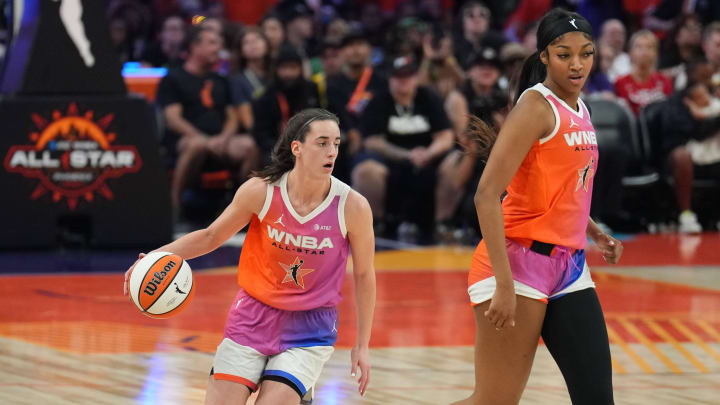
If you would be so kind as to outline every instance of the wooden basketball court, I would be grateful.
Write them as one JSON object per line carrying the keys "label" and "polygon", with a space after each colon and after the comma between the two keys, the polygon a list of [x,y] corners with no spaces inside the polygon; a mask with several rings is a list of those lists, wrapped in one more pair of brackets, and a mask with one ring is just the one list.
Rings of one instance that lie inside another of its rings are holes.
{"label": "wooden basketball court", "polygon": [[[111,266],[97,253],[79,266],[61,254],[39,256],[35,253],[1,254],[0,299],[0,404],[201,404],[215,346],[219,343],[227,310],[236,292],[235,267],[237,248],[215,255],[211,260],[192,262],[198,288],[193,302],[181,315],[165,321],[144,317],[122,293],[122,275],[133,255],[112,254]],[[596,251],[588,255],[606,317],[611,341],[616,404],[720,404],[720,235],[713,233],[700,236],[642,235],[627,239],[622,267],[606,267]],[[349,350],[354,338],[353,294],[350,282],[345,284],[339,326],[340,334],[336,351],[317,386],[315,404],[445,404],[469,395],[473,382],[472,350],[474,326],[466,291],[466,273],[472,249],[442,247],[378,252],[376,257],[378,297],[372,344],[372,382],[365,397],[360,397],[349,370]],[[546,349],[541,344],[522,404],[570,404],[563,379]]]}

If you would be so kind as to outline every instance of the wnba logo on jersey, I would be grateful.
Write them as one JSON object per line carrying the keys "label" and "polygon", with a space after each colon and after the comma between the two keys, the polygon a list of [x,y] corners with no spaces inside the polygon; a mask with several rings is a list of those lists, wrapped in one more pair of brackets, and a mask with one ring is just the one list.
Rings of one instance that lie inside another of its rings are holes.
{"label": "wnba logo on jersey", "polygon": [[312,249],[334,248],[331,238],[327,237],[323,238],[318,244],[318,238],[312,236],[302,235],[295,235],[288,232],[278,230],[267,224],[268,233],[268,237],[275,240],[278,243],[282,243],[288,246],[291,245],[297,248]]}
{"label": "wnba logo on jersey", "polygon": [[597,145],[597,140],[596,135],[594,131],[574,131],[564,133],[564,137],[568,146],[574,147],[572,146],[593,145]]}

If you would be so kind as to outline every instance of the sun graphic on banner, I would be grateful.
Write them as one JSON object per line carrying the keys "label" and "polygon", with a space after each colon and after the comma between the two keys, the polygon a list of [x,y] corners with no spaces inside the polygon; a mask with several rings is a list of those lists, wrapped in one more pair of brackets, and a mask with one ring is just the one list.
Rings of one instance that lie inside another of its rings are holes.
{"label": "sun graphic on banner", "polygon": [[70,103],[64,116],[59,110],[54,110],[49,119],[37,113],[31,114],[31,119],[36,129],[29,133],[30,145],[16,145],[11,147],[5,159],[5,167],[8,172],[19,173],[28,178],[38,178],[40,182],[30,196],[33,201],[50,192],[54,202],[58,202],[65,198],[70,209],[74,211],[80,199],[92,203],[96,192],[109,200],[115,197],[105,181],[109,178],[117,178],[127,173],[136,172],[141,168],[141,159],[135,147],[111,145],[116,139],[116,134],[108,131],[115,114],[109,113],[96,120],[93,111],[89,110],[81,115],[75,103]]}

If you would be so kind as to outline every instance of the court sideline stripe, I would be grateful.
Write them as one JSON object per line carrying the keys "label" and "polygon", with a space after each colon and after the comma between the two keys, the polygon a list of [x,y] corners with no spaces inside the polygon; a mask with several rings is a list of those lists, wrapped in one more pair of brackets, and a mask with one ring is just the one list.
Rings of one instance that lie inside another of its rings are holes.
{"label": "court sideline stripe", "polygon": [[720,363],[720,355],[713,348],[708,345],[698,336],[687,327],[678,320],[673,319],[669,321],[678,331],[688,337],[691,341],[699,346],[719,363]]}
{"label": "court sideline stripe", "polygon": [[670,359],[658,349],[656,345],[651,341],[627,319],[619,317],[617,321],[630,333],[644,345],[664,363],[673,373],[682,374],[682,370]]}
{"label": "court sideline stripe", "polygon": [[635,362],[645,373],[650,374],[655,374],[654,370],[633,350],[629,346],[620,336],[613,328],[611,325],[607,324],[607,328],[608,334],[612,342],[616,344],[622,348]]}
{"label": "court sideline stripe", "polygon": [[688,351],[669,333],[660,325],[651,318],[646,318],[642,320],[657,334],[666,341],[670,343],[673,347],[685,357],[702,373],[709,373],[707,367]]}

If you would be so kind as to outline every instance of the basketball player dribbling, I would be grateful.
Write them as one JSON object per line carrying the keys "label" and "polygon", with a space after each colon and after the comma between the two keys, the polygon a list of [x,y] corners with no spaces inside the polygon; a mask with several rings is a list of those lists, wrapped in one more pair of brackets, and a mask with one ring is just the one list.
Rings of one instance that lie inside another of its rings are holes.
{"label": "basketball player dribbling", "polygon": [[[474,133],[481,144],[492,148],[476,192],[475,203],[483,238],[476,250],[471,263],[468,292],[474,307],[476,327],[475,363],[475,389],[470,397],[454,404],[516,405],[519,401],[529,376],[539,339],[541,335],[564,376],[572,402],[576,405],[613,405],[610,350],[604,319],[585,258],[584,250],[588,237],[596,243],[607,263],[616,264],[623,252],[620,242],[601,231],[589,217],[593,180],[598,160],[597,143],[588,110],[579,95],[593,64],[594,46],[590,23],[577,13],[555,9],[543,16],[537,32],[537,52],[526,60],[519,81],[515,105],[496,138],[489,128],[476,120]],[[501,203],[501,196],[507,189],[507,195]]]}
{"label": "basketball player dribbling", "polygon": [[[206,394],[206,404],[244,404],[261,382],[262,386],[255,403],[259,405],[298,404],[317,380],[326,361],[330,358],[337,335],[337,305],[341,299],[340,290],[345,276],[348,251],[352,247],[353,269],[358,323],[356,342],[351,352],[351,377],[360,369],[358,380],[360,394],[364,395],[370,377],[369,342],[375,302],[374,241],[371,210],[367,200],[348,186],[331,176],[340,140],[337,116],[322,109],[307,109],[290,118],[274,149],[271,163],[239,188],[232,202],[208,228],[195,231],[157,250],[174,252],[187,260],[211,252],[250,223],[239,261],[238,278],[240,289],[230,307],[223,338],[216,352]],[[132,268],[125,274],[127,283]]]}

